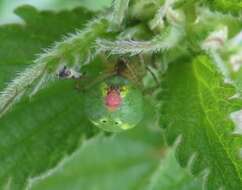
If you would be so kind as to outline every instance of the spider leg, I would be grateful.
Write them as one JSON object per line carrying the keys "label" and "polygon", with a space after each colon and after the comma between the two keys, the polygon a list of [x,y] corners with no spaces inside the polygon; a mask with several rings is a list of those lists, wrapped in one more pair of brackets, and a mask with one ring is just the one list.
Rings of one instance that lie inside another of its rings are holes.
{"label": "spider leg", "polygon": [[158,78],[149,66],[147,66],[145,67],[148,72],[150,73],[156,84],[158,87],[160,84],[160,82]]}
{"label": "spider leg", "polygon": [[75,80],[76,80],[75,85],[75,89],[78,91],[86,91],[88,90],[101,81],[102,81],[114,75],[114,73],[103,73],[103,74],[93,79],[93,78],[86,76],[81,77],[77,79],[72,79]]}
{"label": "spider leg", "polygon": [[[155,84],[154,84],[150,86],[144,87],[142,91],[143,91],[144,94],[153,96],[156,92],[156,88],[157,89],[161,86],[161,82],[158,77],[159,73],[158,71],[159,71],[158,67],[155,63],[155,59],[156,59],[154,55],[148,56],[146,56],[141,54],[139,55],[140,63],[145,71],[146,71],[146,74],[150,74],[146,76],[148,76],[148,79],[150,75],[152,81],[152,78]],[[148,84],[150,84],[149,81]],[[150,64],[147,64],[148,63]]]}
{"label": "spider leg", "polygon": [[106,71],[109,72],[113,72],[114,68],[114,63],[116,62],[114,58],[113,57],[109,57],[109,56],[103,53],[99,54],[98,53],[98,57],[103,64],[105,68]]}
{"label": "spider leg", "polygon": [[[72,66],[74,67],[67,67],[66,65],[62,65],[58,70],[56,74],[58,79],[61,80],[70,80],[75,81],[75,89],[79,91],[84,90],[85,90],[91,87],[99,81],[103,80],[104,79],[109,76],[111,75],[109,74],[104,74],[102,73],[95,78],[88,76],[86,72],[79,72],[79,71],[78,67]],[[102,61],[107,63],[107,58],[106,60],[105,56],[99,56],[99,57]],[[113,72],[109,72],[107,73],[112,73],[113,75]]]}
{"label": "spider leg", "polygon": [[108,62],[107,56],[102,53],[98,54],[98,56],[102,62],[106,65],[109,65],[109,60]]}
{"label": "spider leg", "polygon": [[[158,68],[156,64],[155,63],[155,59],[154,55],[151,55],[151,58],[150,56],[148,61],[146,59],[145,61],[144,55],[140,54],[139,56],[140,62],[143,68],[149,73],[150,73],[150,74],[157,85],[160,85],[160,80],[158,78],[156,74],[153,70],[153,69],[158,70]],[[149,62],[149,64],[145,64],[147,63],[145,62]]]}
{"label": "spider leg", "polygon": [[138,82],[141,82],[137,79],[139,78],[135,72],[133,67],[131,67],[129,63],[126,64],[128,71],[129,71],[131,75],[134,79],[135,80]]}

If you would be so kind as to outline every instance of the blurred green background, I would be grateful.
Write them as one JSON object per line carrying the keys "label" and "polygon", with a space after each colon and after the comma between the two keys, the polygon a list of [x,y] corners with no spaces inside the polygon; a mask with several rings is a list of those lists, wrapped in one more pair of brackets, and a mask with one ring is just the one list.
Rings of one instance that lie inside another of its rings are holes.
{"label": "blurred green background", "polygon": [[17,7],[21,5],[26,4],[32,5],[37,8],[43,10],[54,10],[71,9],[77,6],[83,6],[89,9],[94,10],[99,10],[103,8],[110,7],[112,0],[0,0],[0,23],[6,23],[16,21],[14,22],[19,21],[18,17],[15,16],[13,10]]}
{"label": "blurred green background", "polygon": [[[101,135],[88,141],[81,147],[70,157],[64,159],[56,169],[47,172],[41,176],[31,180],[31,189],[36,190],[115,190],[202,190],[202,184],[200,180],[192,177],[187,170],[180,167],[176,161],[173,148],[168,148],[165,143],[163,137],[162,132],[150,119],[154,113],[151,106],[147,112],[150,113],[142,123],[143,124],[127,132],[108,137]],[[112,0],[9,0],[0,0],[0,24],[22,21],[14,14],[14,9],[19,6],[24,4],[28,4],[42,10],[52,10],[57,11],[65,9],[72,9],[78,6],[82,6],[95,11],[110,7]]]}

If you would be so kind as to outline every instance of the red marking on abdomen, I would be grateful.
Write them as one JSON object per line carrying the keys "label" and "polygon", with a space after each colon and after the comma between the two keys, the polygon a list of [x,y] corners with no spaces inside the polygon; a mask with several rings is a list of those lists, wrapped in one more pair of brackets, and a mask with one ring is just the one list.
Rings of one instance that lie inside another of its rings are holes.
{"label": "red marking on abdomen", "polygon": [[118,89],[110,89],[109,91],[108,89],[107,96],[105,98],[105,103],[108,108],[110,111],[114,111],[120,106],[122,102],[122,97],[121,99],[120,93]]}

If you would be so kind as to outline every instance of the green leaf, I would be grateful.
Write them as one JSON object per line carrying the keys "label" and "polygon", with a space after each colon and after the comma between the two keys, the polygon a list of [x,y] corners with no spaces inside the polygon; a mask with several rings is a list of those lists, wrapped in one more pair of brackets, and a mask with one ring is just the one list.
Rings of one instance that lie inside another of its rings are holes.
{"label": "green leaf", "polygon": [[[78,144],[82,143],[84,135],[88,137],[94,135],[92,126],[90,130],[90,124],[85,117],[82,108],[82,102],[83,94],[76,92],[74,84],[62,82],[54,85],[42,92],[30,101],[26,99],[16,106],[10,113],[3,117],[0,121],[0,189],[6,188],[19,190],[24,188],[27,184],[27,180],[48,170],[55,166],[61,159],[74,151]],[[15,11],[24,19],[24,24],[16,24],[4,25],[0,27],[0,53],[1,57],[0,66],[1,73],[0,78],[0,88],[18,71],[24,67],[32,63],[37,53],[42,52],[42,49],[48,47],[52,43],[63,38],[63,35],[81,28],[94,15],[81,7],[72,11],[65,11],[57,13],[46,11],[40,12],[29,6],[22,6]]]}
{"label": "green leaf", "polygon": [[212,9],[218,11],[220,11],[224,13],[231,13],[236,15],[240,15],[242,12],[242,4],[241,0],[206,0],[207,4],[209,4]]}
{"label": "green leaf", "polygon": [[235,91],[233,87],[224,84],[222,77],[217,71],[212,62],[205,56],[198,56],[192,63],[187,59],[180,59],[175,63],[171,64],[164,80],[164,92],[162,98],[164,102],[163,113],[161,116],[166,132],[167,139],[170,145],[180,136],[181,140],[177,152],[177,156],[182,166],[187,166],[191,167],[192,173],[196,175],[206,169],[206,175],[207,189],[212,190],[222,188],[226,190],[233,189],[233,190],[242,189],[241,171],[242,161],[239,157],[239,149],[242,141],[241,136],[236,136],[232,134],[234,127],[230,117],[230,113],[234,106],[230,100]]}
{"label": "green leaf", "polygon": [[[80,149],[57,170],[53,174],[53,175],[44,179],[36,180],[33,184],[32,190],[39,190],[43,189],[48,190],[61,190],[70,189],[74,190],[83,189],[114,190],[112,189],[123,190],[156,190],[160,189],[165,190],[201,190],[202,184],[198,181],[193,179],[185,170],[180,167],[176,161],[172,151],[169,150],[166,154],[166,149],[162,148],[163,143],[161,137],[161,132],[140,126],[135,129],[131,130],[126,133],[119,134],[113,137],[104,139],[101,137],[95,139],[86,144],[82,149]],[[166,157],[162,157],[164,153]]]}
{"label": "green leaf", "polygon": [[83,95],[74,89],[74,84],[61,82],[47,89],[39,94],[30,101],[27,99],[16,106],[14,110],[1,119],[0,136],[0,189],[2,189],[8,182],[11,188],[19,190],[27,185],[27,179],[35,176],[53,167],[63,158],[75,150],[76,146],[82,142],[85,136],[89,137],[93,129],[83,113]]}
{"label": "green leaf", "polygon": [[76,0],[67,0],[69,1],[61,0],[50,0],[52,1],[46,0],[37,1],[33,0],[20,0],[22,1],[16,0],[10,0],[12,1],[4,0],[0,0],[0,23],[7,23],[16,21],[20,21],[19,20],[15,14],[14,16],[13,10],[17,7],[28,4],[42,10],[71,10],[74,8],[79,7],[84,7],[90,10],[97,11],[102,10],[111,6],[112,0],[104,0],[100,1],[92,0],[80,0],[82,1]]}
{"label": "green leaf", "polygon": [[[47,189],[55,190],[73,189],[71,190],[80,189],[88,189],[109,190],[118,189],[116,190],[140,189],[147,181],[159,162],[159,152],[155,147],[159,145],[157,141],[159,135],[156,133],[151,134],[150,131],[137,127],[138,129],[131,130],[127,133],[123,133],[111,138],[105,139],[101,137],[89,142],[84,148],[77,151],[73,157],[66,161],[62,168],[56,171],[53,176],[51,176],[45,180],[41,181],[35,185],[33,189]],[[144,137],[146,131],[148,132],[146,137]],[[147,141],[143,140],[147,138]]]}
{"label": "green leaf", "polygon": [[48,11],[43,11],[41,12],[30,6],[22,6],[15,10],[16,14],[20,16],[23,20],[25,24],[12,24],[4,25],[0,26],[0,57],[1,55],[0,66],[1,73],[0,78],[0,89],[3,88],[5,82],[10,80],[16,73],[16,71],[21,71],[27,64],[31,64],[37,56],[37,54],[42,52],[43,48],[47,48],[53,43],[62,39],[64,34],[65,35],[83,27],[86,23],[94,14],[82,8],[78,8],[71,11],[64,11],[56,13]]}
{"label": "green leaf", "polygon": [[69,1],[63,0],[54,0],[55,2],[55,7],[53,8],[68,8],[72,7],[83,6],[91,10],[101,10],[105,8],[109,8],[111,6],[112,2],[112,0],[103,0],[99,1],[93,0],[67,0]]}
{"label": "green leaf", "polygon": [[147,188],[149,190],[179,190],[202,190],[202,179],[198,178],[193,178],[187,169],[181,168],[181,167],[177,162],[175,158],[175,153],[174,149],[171,149],[167,150],[166,154],[163,160],[161,160],[160,165]]}
{"label": "green leaf", "polygon": [[[207,6],[214,12],[219,12],[227,14],[232,14],[237,16],[241,14],[242,12],[242,4],[241,0],[192,0],[188,1],[184,0],[180,0],[176,2],[176,6],[178,7],[182,6],[187,8],[184,8],[188,11],[190,7],[190,12],[186,13],[187,14],[191,16],[191,12],[195,17],[195,10],[196,10],[195,6],[200,4],[201,5],[205,7]],[[192,7],[193,9],[192,11],[191,9]]]}

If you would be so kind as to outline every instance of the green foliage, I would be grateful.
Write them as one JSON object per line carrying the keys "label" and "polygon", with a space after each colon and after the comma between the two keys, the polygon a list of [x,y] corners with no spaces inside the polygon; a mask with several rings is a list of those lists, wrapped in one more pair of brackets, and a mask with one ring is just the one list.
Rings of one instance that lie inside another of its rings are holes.
{"label": "green foliage", "polygon": [[[50,49],[49,49],[35,60],[34,61],[34,65],[26,69],[23,73],[10,83],[3,93],[0,96],[0,117],[8,111],[22,96],[27,95],[31,96],[37,92],[57,75],[60,69],[63,65],[68,66],[77,66],[81,61],[84,65],[86,59],[90,61],[92,54],[96,53],[92,51],[92,46],[95,41],[97,36],[101,36],[107,28],[107,22],[102,17],[98,19],[95,19],[82,31],[77,32],[75,35],[71,35],[62,42],[56,44]],[[27,91],[32,87],[32,91]]]}
{"label": "green foliage", "polygon": [[165,157],[164,156],[164,160],[161,160],[160,165],[157,171],[156,170],[156,175],[153,179],[153,183],[150,183],[150,189],[155,190],[161,190],[159,189],[170,190],[172,189],[177,190],[202,190],[203,188],[202,180],[198,178],[193,178],[190,173],[186,170],[180,167],[180,166],[176,161],[175,155],[175,151],[172,149],[173,150],[168,150]]}
{"label": "green foliage", "polygon": [[199,56],[190,63],[190,59],[183,59],[182,62],[173,63],[171,64],[164,80],[165,92],[162,96],[164,103],[161,116],[167,135],[168,142],[172,144],[180,135],[181,141],[178,147],[177,157],[183,166],[189,165],[193,174],[197,174],[207,169],[207,181],[208,189],[218,189],[222,187],[226,189],[242,189],[241,176],[241,167],[242,161],[239,157],[239,149],[242,144],[242,137],[235,138],[232,134],[233,130],[233,124],[229,117],[230,112],[234,107],[233,103],[229,100],[235,93],[233,87],[224,84],[221,76],[216,70],[211,61],[205,56]]}
{"label": "green foliage", "polygon": [[[29,6],[22,6],[15,10],[16,14],[20,16],[23,20],[24,24],[12,24],[4,25],[0,27],[0,41],[1,39],[0,47],[1,51],[0,52],[1,57],[0,66],[1,70],[0,81],[0,88],[3,88],[4,83],[12,78],[16,73],[16,71],[20,71],[29,64],[31,64],[38,54],[41,53],[44,48],[48,48],[54,41],[58,41],[62,39],[64,34],[65,35],[76,30],[76,28],[82,28],[86,24],[87,20],[92,18],[93,15],[94,14],[82,8],[78,8],[73,11],[65,11],[57,13],[49,12],[45,11],[41,12],[34,8]],[[65,22],[61,21],[65,20]]]}
{"label": "green foliage", "polygon": [[[207,189],[237,190],[242,189],[242,167],[241,111],[235,117],[233,112],[241,109],[242,105],[241,99],[242,41],[241,2],[237,0],[229,1],[212,1],[134,0],[130,1],[116,0],[111,7],[111,1],[67,1],[55,0],[50,8],[73,7],[81,4],[91,9],[77,8],[72,10],[56,12],[50,11],[40,11],[30,6],[19,7],[15,12],[22,19],[22,23],[4,25],[0,27],[0,189],[20,190],[25,189],[109,189],[152,190],[160,189],[193,190]],[[120,108],[107,110],[107,98],[115,98],[109,95],[110,90],[123,99]],[[110,132],[119,131],[124,133],[114,134],[106,133],[105,130]],[[132,128],[137,125],[134,130],[119,130],[123,128]],[[110,9],[103,9],[103,5],[110,5]],[[134,88],[130,81],[137,83]],[[183,168],[177,164],[176,158]],[[95,12],[89,10],[101,10]]]}
{"label": "green foliage", "polygon": [[[74,85],[58,83],[59,85],[44,91],[38,97],[34,97],[29,103],[28,98],[22,102],[8,115],[1,119],[0,128],[1,139],[0,146],[1,151],[0,189],[7,185],[11,189],[22,189],[27,183],[27,179],[39,174],[56,165],[63,157],[72,152],[80,141],[81,137],[88,135],[92,131],[88,129],[89,123],[84,117],[83,112],[75,102],[83,103],[81,97],[74,89]],[[15,11],[24,18],[25,25],[15,24],[8,25],[0,27],[1,39],[1,57],[0,66],[1,70],[0,81],[1,88],[10,77],[31,63],[36,56],[36,54],[41,52],[43,48],[47,48],[51,42],[61,39],[64,34],[75,31],[75,27],[83,27],[86,19],[90,19],[93,14],[80,8],[70,12],[67,11],[58,13],[46,12],[39,12],[35,9],[28,6],[24,6]],[[60,22],[64,19],[67,22]],[[28,114],[29,118],[24,117]]]}
{"label": "green foliage", "polygon": [[[45,180],[37,182],[33,189],[79,189],[80,187],[84,189],[93,189],[97,188],[101,190],[124,189],[140,189],[149,180],[159,164],[160,154],[159,150],[162,145],[162,140],[159,135],[159,132],[152,132],[152,130],[143,127],[139,127],[134,130],[131,130],[126,133],[120,133],[114,137],[103,138],[102,135],[94,140],[88,142],[84,147],[79,150],[68,160],[64,163],[63,168],[56,172],[52,177]],[[65,180],[65,187],[58,182],[64,180]],[[110,179],[114,179],[115,183],[110,183]],[[148,133],[145,138],[143,136]],[[68,174],[68,178],[64,177]],[[125,179],[125,185],[123,183]]]}
{"label": "green foliage", "polygon": [[[135,129],[118,135],[114,137],[104,139],[101,137],[87,143],[86,146],[79,150],[68,160],[64,164],[61,169],[55,172],[51,177],[41,181],[36,181],[33,185],[33,190],[43,189],[48,190],[81,189],[79,188],[88,189],[111,190],[115,189],[120,190],[126,189],[129,190],[139,189],[146,190],[150,189],[155,190],[163,189],[166,190],[202,190],[202,185],[198,180],[194,180],[188,173],[188,172],[180,167],[176,161],[174,155],[174,151],[170,150],[165,151],[162,147],[163,143],[160,137],[161,133],[156,131],[142,127],[139,127]],[[160,160],[160,155],[165,153],[165,157]],[[115,183],[110,183],[110,179],[115,180]],[[62,184],[63,180],[65,185],[64,187]]]}
{"label": "green foliage", "polygon": [[[242,2],[239,0],[197,0],[191,0],[187,1],[183,0],[180,0],[176,2],[177,7],[178,6],[183,6],[187,8],[195,8],[194,6],[198,4],[204,5],[209,7],[210,9],[214,11],[223,13],[228,14],[237,15],[237,16],[241,15],[242,11]],[[194,14],[194,10],[187,14]]]}
{"label": "green foliage", "polygon": [[212,9],[226,13],[230,13],[238,15],[238,14],[242,14],[242,2],[239,0],[207,0],[207,2],[211,7]]}
{"label": "green foliage", "polygon": [[[82,104],[83,95],[74,90],[74,85],[60,83],[54,87],[41,92],[38,96],[34,97],[31,101],[25,100],[18,104],[14,110],[6,116],[1,119],[1,128],[0,133],[1,137],[0,146],[1,161],[0,180],[1,178],[0,187],[2,190],[4,186],[8,186],[11,189],[22,189],[27,185],[28,179],[40,174],[53,167],[64,157],[73,152],[78,145],[88,137],[92,136],[93,133],[89,123],[85,116],[82,109],[79,109]],[[29,117],[25,118],[27,114]]]}
{"label": "green foliage", "polygon": [[46,0],[37,1],[33,0],[20,0],[22,1],[16,0],[10,0],[12,1],[6,0],[0,0],[0,15],[1,15],[0,19],[0,23],[7,23],[20,20],[16,17],[12,11],[17,7],[27,4],[35,7],[39,7],[42,10],[55,10],[72,9],[81,6],[86,8],[90,10],[98,11],[108,7],[111,6],[112,0],[104,0],[100,1],[92,0],[67,0],[69,1],[63,0],[50,0],[52,1]]}

